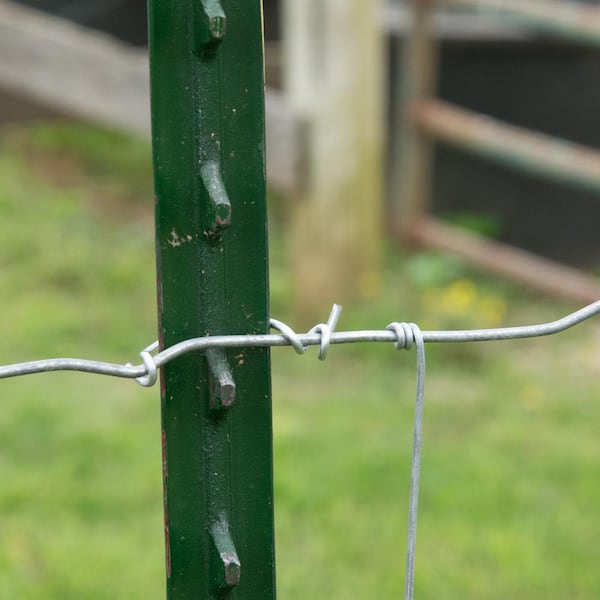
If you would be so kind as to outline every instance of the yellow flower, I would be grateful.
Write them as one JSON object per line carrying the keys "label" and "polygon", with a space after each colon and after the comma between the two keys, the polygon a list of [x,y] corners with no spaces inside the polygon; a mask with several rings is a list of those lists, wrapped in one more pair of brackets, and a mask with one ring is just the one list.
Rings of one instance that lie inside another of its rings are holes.
{"label": "yellow flower", "polygon": [[452,314],[460,314],[465,312],[471,308],[477,298],[477,289],[475,284],[471,281],[467,279],[460,279],[450,285],[443,294],[442,304],[445,311]]}

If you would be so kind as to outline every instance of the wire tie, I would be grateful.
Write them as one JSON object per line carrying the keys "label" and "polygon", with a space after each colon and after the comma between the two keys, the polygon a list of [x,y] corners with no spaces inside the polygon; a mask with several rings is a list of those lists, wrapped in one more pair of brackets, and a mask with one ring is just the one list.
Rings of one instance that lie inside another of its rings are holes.
{"label": "wire tie", "polygon": [[318,358],[322,361],[325,360],[331,341],[331,335],[334,331],[340,316],[342,310],[342,306],[337,304],[333,304],[328,320],[326,324],[322,323],[314,326],[308,332],[308,334],[316,333],[320,333],[320,346]]}
{"label": "wire tie", "polygon": [[396,335],[395,348],[400,349],[410,349],[415,343],[417,352],[417,376],[412,456],[411,463],[411,479],[410,484],[406,568],[405,591],[404,600],[414,600],[414,578],[416,551],[419,487],[421,460],[422,434],[424,406],[424,389],[426,362],[423,336],[419,327],[414,323],[401,323],[395,322],[388,325],[386,329],[392,331]]}
{"label": "wire tie", "polygon": [[421,331],[415,323],[398,322],[394,322],[387,325],[386,330],[392,331],[395,335],[396,339],[394,343],[397,350],[410,350],[413,344],[416,340],[415,331]]}
{"label": "wire tie", "polygon": [[159,345],[158,341],[156,341],[140,352],[140,355],[147,372],[146,375],[136,378],[137,383],[144,387],[152,387],[155,383],[157,379],[158,369],[153,357],[152,353],[158,349]]}

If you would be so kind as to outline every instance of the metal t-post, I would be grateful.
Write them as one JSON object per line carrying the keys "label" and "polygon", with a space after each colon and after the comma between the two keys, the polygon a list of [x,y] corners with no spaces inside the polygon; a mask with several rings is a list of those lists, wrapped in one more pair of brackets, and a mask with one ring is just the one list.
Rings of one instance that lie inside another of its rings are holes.
{"label": "metal t-post", "polygon": [[[221,334],[265,333],[268,329],[268,277],[265,198],[263,58],[261,0],[149,0],[149,12],[152,94],[152,122],[156,197],[159,327],[161,348],[192,337]],[[191,353],[168,364],[161,374],[167,584],[168,599],[244,599],[267,600],[275,598],[272,475],[272,437],[269,352],[267,348]]]}

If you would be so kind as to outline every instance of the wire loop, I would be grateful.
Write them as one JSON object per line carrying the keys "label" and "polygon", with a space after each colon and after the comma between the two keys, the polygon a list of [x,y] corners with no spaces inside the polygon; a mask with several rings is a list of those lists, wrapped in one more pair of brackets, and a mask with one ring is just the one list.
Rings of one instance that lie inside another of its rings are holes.
{"label": "wire loop", "polygon": [[157,379],[158,369],[153,356],[152,353],[158,349],[159,345],[158,340],[139,353],[148,374],[136,378],[137,383],[144,387],[152,387],[155,383]]}
{"label": "wire loop", "polygon": [[302,354],[306,352],[306,348],[303,344],[298,335],[293,329],[283,322],[273,318],[270,318],[270,327],[278,331],[288,340],[290,344],[298,354]]}
{"label": "wire loop", "polygon": [[422,336],[420,328],[415,323],[397,322],[393,322],[386,326],[386,330],[392,331],[396,337],[394,344],[396,349],[401,350],[410,350],[419,337]]}

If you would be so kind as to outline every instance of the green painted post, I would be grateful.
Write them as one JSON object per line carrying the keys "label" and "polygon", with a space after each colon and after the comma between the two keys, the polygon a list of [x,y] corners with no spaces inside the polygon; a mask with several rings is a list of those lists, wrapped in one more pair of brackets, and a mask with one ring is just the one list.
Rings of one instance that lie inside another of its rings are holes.
{"label": "green painted post", "polygon": [[[159,325],[161,348],[188,338],[216,334],[266,333],[268,329],[266,214],[265,205],[263,60],[261,0],[149,0],[149,14],[152,92],[152,121],[156,197]],[[189,354],[170,363],[163,371],[161,380],[167,585],[169,599],[273,599],[275,595],[274,568],[270,368],[268,348]]]}

